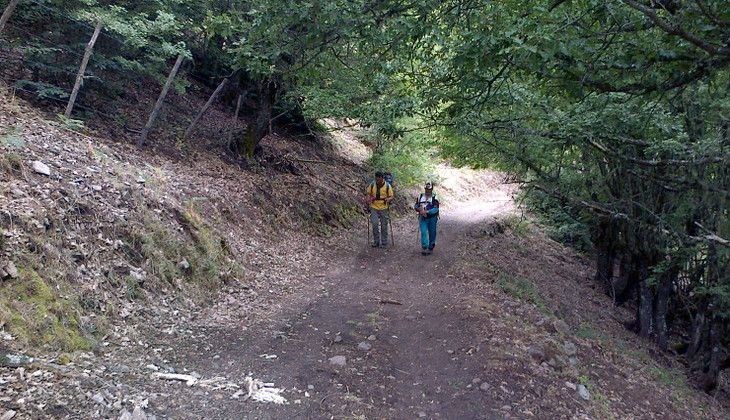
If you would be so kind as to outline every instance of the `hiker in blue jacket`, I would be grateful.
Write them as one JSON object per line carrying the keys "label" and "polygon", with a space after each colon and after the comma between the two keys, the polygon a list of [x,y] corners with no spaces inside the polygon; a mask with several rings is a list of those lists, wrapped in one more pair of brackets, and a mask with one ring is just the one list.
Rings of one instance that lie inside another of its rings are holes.
{"label": "hiker in blue jacket", "polygon": [[421,239],[422,255],[427,255],[432,253],[436,243],[437,224],[439,213],[439,202],[433,192],[433,182],[427,181],[424,187],[424,193],[420,194],[413,208],[418,212],[418,216],[420,225]]}

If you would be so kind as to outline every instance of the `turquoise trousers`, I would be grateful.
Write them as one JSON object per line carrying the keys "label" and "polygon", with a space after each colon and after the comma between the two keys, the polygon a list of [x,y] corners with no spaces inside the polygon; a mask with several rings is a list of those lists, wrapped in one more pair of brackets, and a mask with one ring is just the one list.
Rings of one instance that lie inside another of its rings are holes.
{"label": "turquoise trousers", "polygon": [[436,243],[437,229],[437,223],[438,217],[432,216],[434,217],[427,218],[419,216],[421,236],[421,247],[424,249],[433,249]]}

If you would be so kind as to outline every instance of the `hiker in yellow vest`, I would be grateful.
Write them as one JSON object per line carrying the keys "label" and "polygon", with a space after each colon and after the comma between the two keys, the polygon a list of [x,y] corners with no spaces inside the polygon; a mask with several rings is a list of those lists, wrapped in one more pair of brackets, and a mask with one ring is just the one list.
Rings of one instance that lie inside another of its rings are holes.
{"label": "hiker in yellow vest", "polygon": [[371,221],[373,234],[373,240],[372,247],[378,247],[387,248],[388,244],[388,228],[389,216],[388,212],[389,206],[394,197],[393,188],[390,184],[385,181],[383,173],[379,171],[375,173],[375,180],[370,183],[367,188],[367,200],[369,204]]}

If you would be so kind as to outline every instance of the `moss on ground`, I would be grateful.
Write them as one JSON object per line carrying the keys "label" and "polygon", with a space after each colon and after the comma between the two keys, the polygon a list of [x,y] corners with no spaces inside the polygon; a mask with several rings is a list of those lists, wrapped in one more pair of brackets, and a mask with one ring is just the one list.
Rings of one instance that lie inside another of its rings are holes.
{"label": "moss on ground", "polygon": [[44,347],[50,347],[67,351],[82,350],[92,349],[93,341],[84,335],[79,317],[80,307],[78,302],[61,296],[62,285],[56,283],[54,288],[32,267],[19,265],[19,277],[5,282],[0,287],[0,323],[14,336],[22,342],[33,346]]}
{"label": "moss on ground", "polygon": [[[227,242],[204,221],[193,204],[189,204],[178,213],[178,220],[190,237],[177,233],[172,225],[168,225],[151,212],[146,211],[137,219],[142,221],[130,229],[125,237],[128,255],[139,264],[144,264],[145,270],[160,279],[174,285],[176,279],[184,279],[210,290],[214,290],[230,279],[242,276],[243,270],[235,260]],[[139,298],[136,285],[126,281],[129,298]]]}

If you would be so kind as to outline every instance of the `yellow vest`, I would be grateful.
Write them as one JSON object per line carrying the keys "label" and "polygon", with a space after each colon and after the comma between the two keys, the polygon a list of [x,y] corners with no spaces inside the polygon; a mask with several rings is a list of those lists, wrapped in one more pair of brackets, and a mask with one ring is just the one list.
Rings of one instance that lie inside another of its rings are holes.
{"label": "yellow vest", "polygon": [[[384,199],[389,197],[393,197],[393,189],[391,185],[386,182],[380,187],[380,199],[377,199],[369,205],[373,210],[384,210],[388,208],[388,204],[386,203]],[[367,192],[368,196],[373,197],[378,196],[377,191],[378,188],[375,182],[371,182],[367,188]]]}

